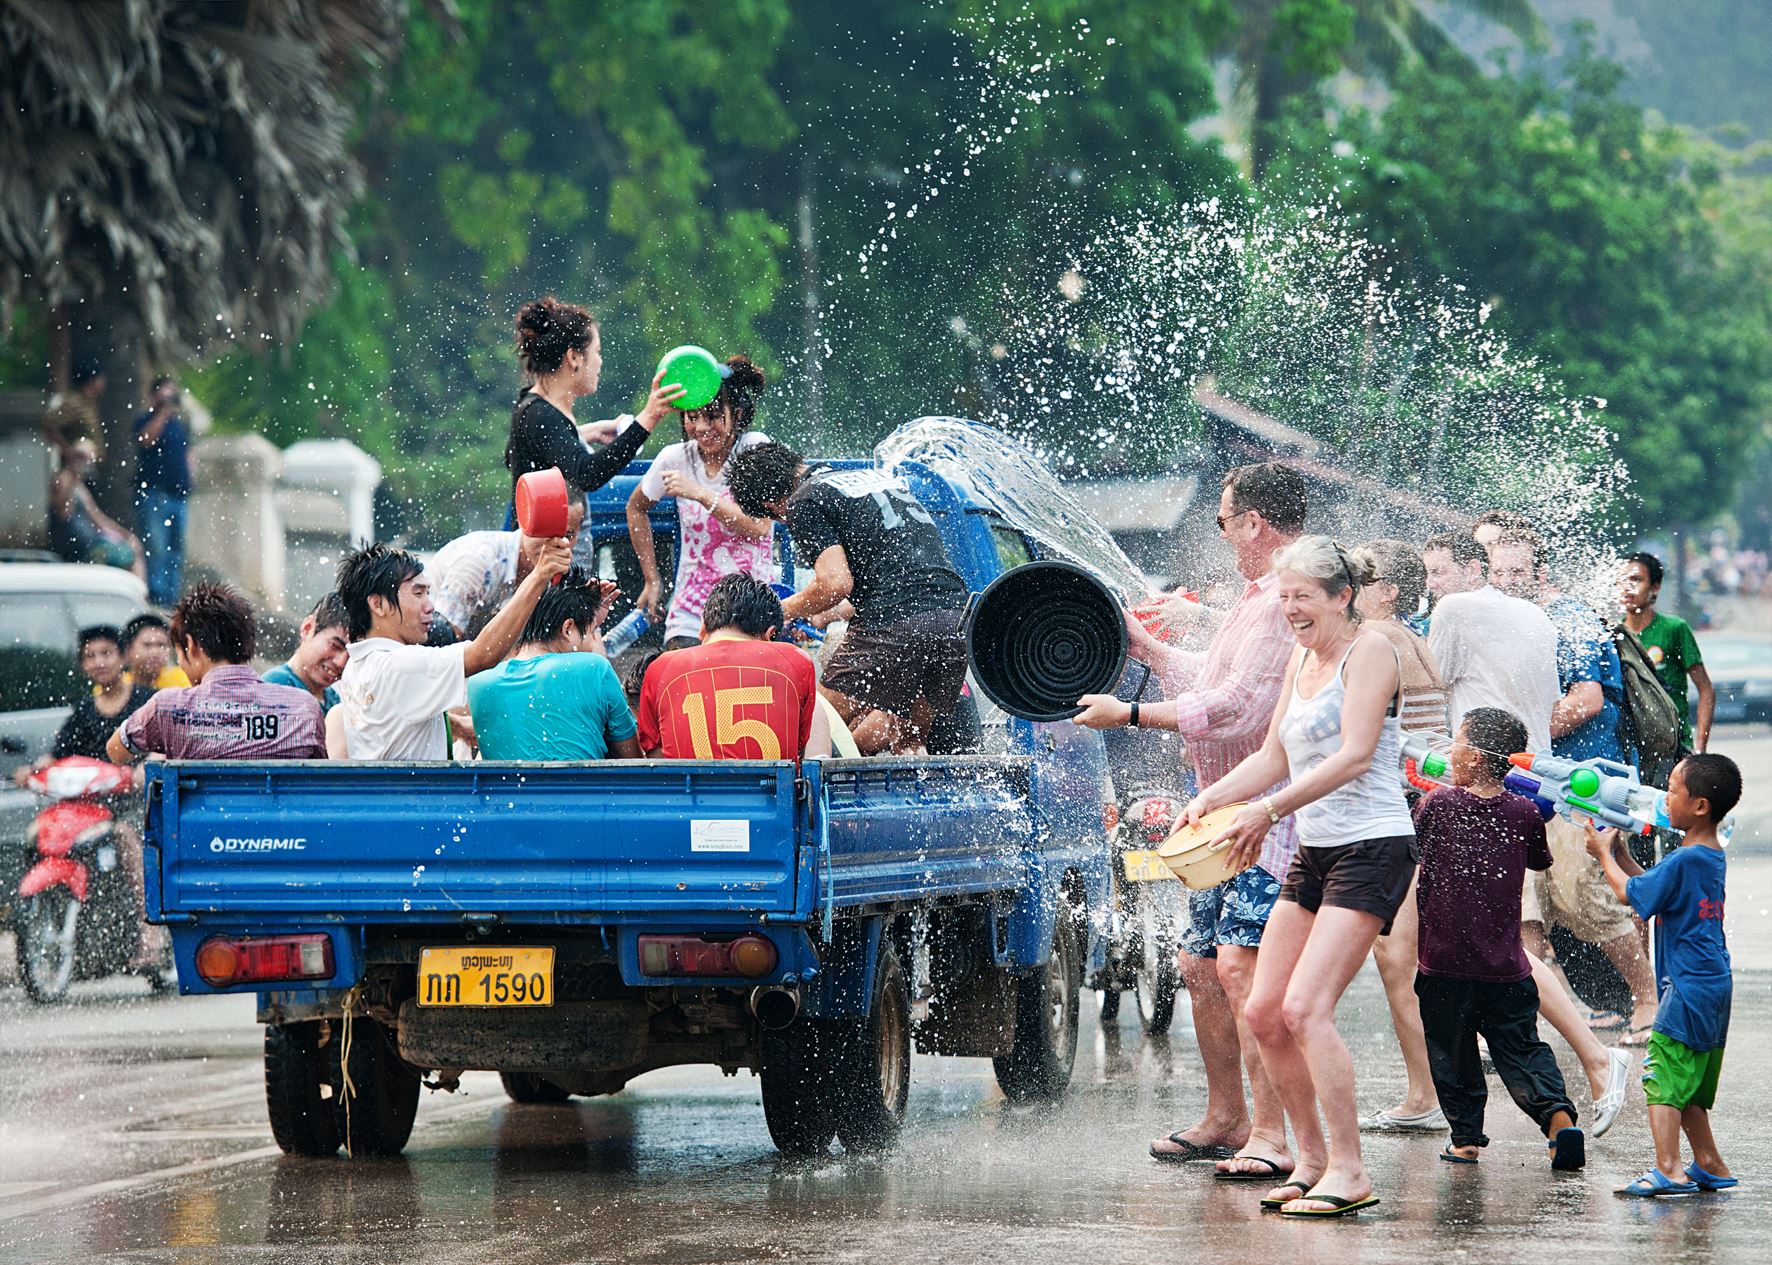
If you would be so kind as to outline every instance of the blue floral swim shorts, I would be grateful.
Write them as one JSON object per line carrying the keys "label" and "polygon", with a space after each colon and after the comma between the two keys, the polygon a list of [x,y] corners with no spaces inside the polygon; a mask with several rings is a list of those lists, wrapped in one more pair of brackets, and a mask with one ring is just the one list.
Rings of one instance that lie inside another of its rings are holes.
{"label": "blue floral swim shorts", "polygon": [[1252,866],[1227,883],[1205,891],[1188,891],[1187,896],[1187,920],[1181,931],[1179,947],[1192,957],[1215,958],[1218,945],[1253,948],[1259,946],[1265,925],[1279,895],[1281,881],[1259,866]]}

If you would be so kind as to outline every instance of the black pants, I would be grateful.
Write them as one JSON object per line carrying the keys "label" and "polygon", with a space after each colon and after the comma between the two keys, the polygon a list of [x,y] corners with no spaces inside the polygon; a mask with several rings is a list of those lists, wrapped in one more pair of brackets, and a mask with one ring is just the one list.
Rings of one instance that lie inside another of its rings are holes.
{"label": "black pants", "polygon": [[1455,1146],[1486,1146],[1489,1140],[1482,1129],[1488,1092],[1477,1044],[1479,1034],[1486,1040],[1495,1069],[1517,1105],[1544,1130],[1558,1111],[1576,1115],[1552,1049],[1537,1034],[1538,991],[1532,979],[1503,983],[1418,974],[1415,983],[1432,1077]]}

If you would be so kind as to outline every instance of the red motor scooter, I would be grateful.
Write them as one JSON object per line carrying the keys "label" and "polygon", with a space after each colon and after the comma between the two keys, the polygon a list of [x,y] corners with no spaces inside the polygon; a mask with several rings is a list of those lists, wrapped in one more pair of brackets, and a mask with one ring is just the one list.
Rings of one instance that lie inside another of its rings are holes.
{"label": "red motor scooter", "polygon": [[[26,847],[35,859],[19,883],[15,925],[19,972],[28,996],[41,1004],[61,1000],[74,980],[98,978],[126,971],[137,948],[141,912],[135,887],[119,853],[119,824],[112,800],[133,791],[133,770],[88,757],[71,755],[31,772],[24,785],[50,801],[36,816],[27,832]],[[145,973],[156,992],[170,987],[175,975],[168,955]]]}

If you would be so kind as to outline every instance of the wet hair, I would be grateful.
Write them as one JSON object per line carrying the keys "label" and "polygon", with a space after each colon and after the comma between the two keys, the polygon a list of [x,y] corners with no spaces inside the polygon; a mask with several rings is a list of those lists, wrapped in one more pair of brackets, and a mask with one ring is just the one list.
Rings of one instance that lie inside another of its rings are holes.
{"label": "wet hair", "polygon": [[1465,532],[1447,531],[1429,537],[1421,549],[1424,561],[1427,553],[1439,550],[1447,551],[1455,564],[1462,566],[1475,562],[1480,564],[1486,574],[1488,566],[1488,552],[1473,536]]}
{"label": "wet hair", "polygon": [[1303,476],[1293,468],[1277,461],[1234,467],[1223,476],[1221,487],[1230,490],[1232,503],[1238,511],[1256,511],[1278,531],[1286,533],[1302,532],[1308,505],[1307,488]]}
{"label": "wet hair", "polygon": [[334,591],[323,596],[312,609],[309,616],[313,621],[314,632],[317,634],[323,630],[336,627],[349,630],[349,614],[344,601],[338,592]]}
{"label": "wet hair", "polygon": [[767,384],[763,371],[746,355],[738,354],[728,358],[725,363],[728,371],[714,399],[701,409],[685,412],[682,419],[685,423],[691,414],[711,413],[716,415],[723,409],[730,409],[732,418],[732,433],[735,440],[753,425],[757,405]]}
{"label": "wet hair", "polygon": [[1689,796],[1708,800],[1710,820],[1714,823],[1722,821],[1739,803],[1742,792],[1742,777],[1738,766],[1728,757],[1714,753],[1697,753],[1685,757],[1677,767]]}
{"label": "wet hair", "polygon": [[81,628],[77,634],[77,653],[82,654],[89,644],[98,641],[108,641],[117,647],[121,653],[124,644],[118,629],[113,625],[101,624]]}
{"label": "wet hair", "polygon": [[409,580],[423,573],[423,566],[412,554],[373,542],[345,555],[336,572],[336,591],[346,607],[348,636],[355,641],[367,636],[373,623],[373,613],[368,605],[370,596],[380,596],[397,607],[400,588]]}
{"label": "wet hair", "polygon": [[723,576],[711,589],[703,607],[702,622],[704,633],[712,633],[731,626],[748,636],[759,637],[772,630],[779,636],[783,622],[782,604],[770,586],[744,573]]}
{"label": "wet hair", "polygon": [[150,391],[158,391],[162,386],[176,384],[175,376],[162,374],[152,379],[150,386]]}
{"label": "wet hair", "polygon": [[754,445],[736,453],[727,466],[728,487],[736,503],[745,514],[755,517],[769,517],[767,505],[784,501],[794,492],[800,481],[798,472],[804,461],[799,453],[781,443],[770,442]]}
{"label": "wet hair", "polygon": [[244,664],[251,660],[256,650],[258,629],[257,619],[247,599],[225,584],[207,583],[194,586],[182,597],[173,610],[171,632],[175,645],[182,648],[189,640],[215,663]]}
{"label": "wet hair", "polygon": [[637,711],[645,675],[656,661],[665,655],[674,652],[660,649],[643,654],[632,666],[623,682],[623,687],[630,709]]}
{"label": "wet hair", "polygon": [[1503,779],[1512,768],[1508,756],[1526,750],[1530,739],[1526,726],[1516,715],[1504,709],[1491,707],[1477,707],[1466,713],[1460,725],[1460,730],[1469,745],[1481,755],[1485,770],[1493,779]]}
{"label": "wet hair", "polygon": [[1505,532],[1512,531],[1532,530],[1532,521],[1525,515],[1517,511],[1505,509],[1491,509],[1476,516],[1471,523],[1471,533],[1474,537],[1475,530],[1484,526],[1496,526]]}
{"label": "wet hair", "polygon": [[570,621],[584,632],[592,631],[602,599],[600,585],[594,577],[581,568],[573,568],[557,582],[548,586],[538,600],[518,640],[524,644],[545,644],[559,637],[565,624]]}
{"label": "wet hair", "polygon": [[104,376],[105,372],[103,368],[96,360],[84,359],[77,363],[72,370],[70,376],[71,387],[78,388],[93,380]]}
{"label": "wet hair", "polygon": [[1542,539],[1534,532],[1526,528],[1505,529],[1489,548],[1499,548],[1504,546],[1523,547],[1528,551],[1529,563],[1535,572],[1545,565],[1545,549]]}
{"label": "wet hair", "polygon": [[559,370],[569,352],[587,348],[598,329],[598,321],[587,309],[560,301],[550,294],[522,305],[515,318],[517,356],[525,372],[534,378]]}
{"label": "wet hair", "polygon": [[1356,557],[1363,557],[1374,573],[1374,582],[1386,582],[1395,586],[1398,592],[1396,603],[1398,611],[1412,613],[1417,610],[1426,589],[1426,572],[1421,556],[1406,542],[1392,538],[1380,538],[1368,542],[1354,551]]}
{"label": "wet hair", "polygon": [[1642,566],[1652,587],[1658,588],[1662,585],[1664,574],[1663,564],[1657,556],[1648,552],[1637,552],[1629,555],[1623,560],[1626,565],[1634,563]]}
{"label": "wet hair", "polygon": [[1272,553],[1273,569],[1294,572],[1318,582],[1328,596],[1335,597],[1345,590],[1351,593],[1348,609],[1349,617],[1358,620],[1359,616],[1353,604],[1361,588],[1377,578],[1370,556],[1360,551],[1349,552],[1327,535],[1304,536]]}

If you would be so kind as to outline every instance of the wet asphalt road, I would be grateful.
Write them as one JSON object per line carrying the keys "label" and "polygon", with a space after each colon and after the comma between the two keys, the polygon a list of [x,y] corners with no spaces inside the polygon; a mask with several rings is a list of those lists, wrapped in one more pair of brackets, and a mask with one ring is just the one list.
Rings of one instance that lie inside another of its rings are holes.
{"label": "wet asphalt road", "polygon": [[[1214,1183],[1203,1166],[1162,1167],[1144,1156],[1147,1138],[1191,1121],[1204,1099],[1184,1001],[1169,1039],[1144,1039],[1129,1005],[1120,1026],[1104,1031],[1088,1004],[1076,1080],[1067,1102],[1046,1114],[1009,1108],[995,1090],[986,1060],[915,1059],[909,1127],[892,1156],[793,1163],[776,1158],[763,1125],[756,1079],[697,1068],[651,1073],[617,1096],[551,1108],[510,1105],[492,1074],[469,1074],[463,1094],[426,1096],[407,1152],[397,1160],[293,1160],[277,1153],[264,1120],[259,1032],[249,998],[151,998],[136,980],[84,986],[70,1006],[38,1011],[8,982],[0,992],[0,1260],[680,1262],[763,1260],[1167,1261],[1192,1256],[1238,1262],[1546,1259],[1692,1262],[1772,1260],[1764,1225],[1772,1210],[1772,1118],[1756,1097],[1772,1079],[1772,810],[1747,811],[1731,855],[1729,931],[1737,969],[1734,1023],[1715,1127],[1725,1154],[1745,1182],[1738,1192],[1642,1204],[1610,1193],[1651,1161],[1640,1086],[1582,1174],[1550,1174],[1541,1139],[1494,1085],[1488,1125],[1495,1142],[1478,1169],[1437,1163],[1437,1138],[1367,1138],[1367,1157],[1383,1204],[1352,1223],[1300,1224],[1258,1212],[1259,1186]],[[1341,1010],[1367,1111],[1392,1103],[1403,1084],[1376,975],[1364,972]],[[1772,772],[1772,736],[1731,733],[1718,746],[1744,762],[1752,796]]]}

